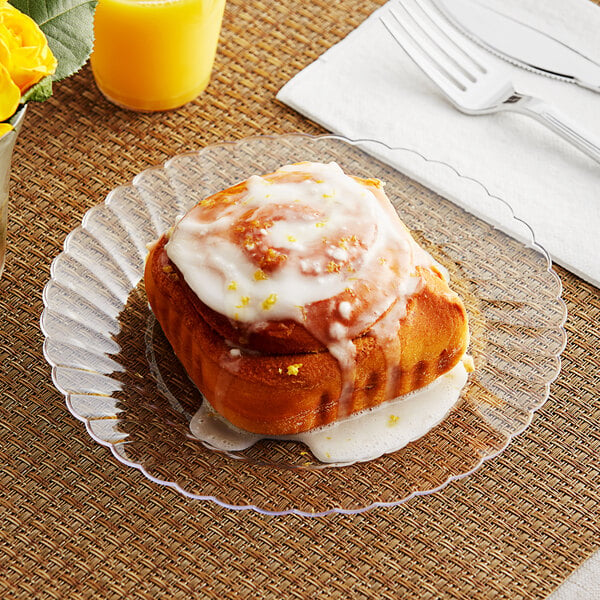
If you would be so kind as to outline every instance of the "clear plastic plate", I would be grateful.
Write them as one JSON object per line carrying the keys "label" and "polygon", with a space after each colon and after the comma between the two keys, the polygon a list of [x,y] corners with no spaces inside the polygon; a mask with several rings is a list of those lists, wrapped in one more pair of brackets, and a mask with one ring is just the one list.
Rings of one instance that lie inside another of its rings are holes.
{"label": "clear plastic plate", "polygon": [[[485,460],[493,457],[530,424],[534,412],[547,400],[550,384],[560,372],[559,356],[564,347],[566,308],[560,297],[561,285],[544,250],[535,243],[530,229],[514,217],[507,203],[490,195],[483,186],[446,166],[405,149],[388,150],[388,155],[422,180],[446,180],[458,200],[462,193],[476,194],[483,211],[511,221],[516,237],[510,237],[372,156],[387,149],[375,142],[357,142],[331,135],[316,137],[295,135],[257,137],[210,146],[197,152],[174,157],[163,166],[145,170],[130,185],[114,189],[103,204],[88,211],[79,227],[65,239],[64,251],[53,261],[50,280],[45,288],[41,326],[45,336],[44,353],[52,368],[53,383],[65,396],[70,413],[85,423],[92,438],[110,448],[117,460],[141,470],[152,481],[173,487],[191,498],[210,500],[233,509],[253,509],[263,513],[315,515],[360,512],[374,506],[398,504],[416,495],[438,490],[450,481],[471,473]],[[471,352],[476,368],[454,409],[440,425],[403,449],[369,462],[339,468],[320,464],[300,443],[263,441],[243,452],[217,452],[189,435],[189,422],[202,398],[186,376],[149,309],[142,286],[146,244],[154,240],[194,203],[251,175],[303,160],[339,163],[348,174],[384,179],[387,193],[414,236],[450,273],[453,288],[463,296],[470,317]]]}

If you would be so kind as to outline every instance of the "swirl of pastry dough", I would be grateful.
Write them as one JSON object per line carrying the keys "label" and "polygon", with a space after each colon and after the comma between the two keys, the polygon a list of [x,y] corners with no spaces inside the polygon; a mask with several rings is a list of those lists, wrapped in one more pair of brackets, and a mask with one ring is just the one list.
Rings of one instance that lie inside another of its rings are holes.
{"label": "swirl of pastry dough", "polygon": [[[391,207],[378,180],[363,180],[345,175],[337,164],[301,163],[283,167],[270,175],[257,176],[201,202],[175,227],[166,246],[168,255],[202,303],[214,311],[214,321],[221,321],[218,327],[234,344],[269,352],[286,352],[333,348],[343,345],[351,353],[350,340],[364,333],[398,301],[403,304],[419,287],[418,265],[432,265],[432,260],[414,241]],[[284,336],[286,342],[279,348],[282,330],[291,330],[293,334]],[[227,316],[228,324],[216,315]]]}
{"label": "swirl of pastry dough", "polygon": [[202,200],[151,247],[145,271],[146,290],[153,310],[184,367],[215,410],[238,427],[255,433],[280,435],[309,430],[423,387],[456,365],[468,345],[467,314],[460,298],[450,290],[439,265],[414,241],[387,198],[380,181],[347,176],[337,164],[301,163],[283,167],[271,174],[254,177]]}

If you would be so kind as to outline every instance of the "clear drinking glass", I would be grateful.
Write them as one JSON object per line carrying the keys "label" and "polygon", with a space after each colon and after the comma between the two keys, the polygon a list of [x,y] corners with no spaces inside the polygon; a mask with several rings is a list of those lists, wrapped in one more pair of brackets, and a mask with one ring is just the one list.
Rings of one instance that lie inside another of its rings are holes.
{"label": "clear drinking glass", "polygon": [[95,41],[91,61],[92,70],[98,87],[107,99],[124,108],[141,111],[159,111],[177,108],[197,97],[208,85],[217,47],[225,0],[99,0],[96,9],[94,24]]}

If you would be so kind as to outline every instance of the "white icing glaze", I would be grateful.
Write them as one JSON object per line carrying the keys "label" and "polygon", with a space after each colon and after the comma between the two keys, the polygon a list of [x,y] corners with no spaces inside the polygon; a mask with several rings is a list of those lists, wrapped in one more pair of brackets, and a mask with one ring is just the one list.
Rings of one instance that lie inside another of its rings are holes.
{"label": "white icing glaze", "polygon": [[[327,426],[296,435],[280,436],[272,439],[301,441],[306,444],[319,461],[330,463],[348,463],[371,460],[388,453],[396,451],[425,434],[442,421],[457,401],[467,381],[467,372],[462,361],[458,365],[426,387],[409,394],[384,403],[372,409],[358,413]],[[190,429],[193,436],[220,450],[237,451],[246,449],[265,437],[240,430],[213,411],[206,400],[190,422]]]}
{"label": "white icing glaze", "polygon": [[[165,247],[169,257],[183,275],[188,285],[207,306],[231,319],[236,327],[254,331],[262,330],[268,321],[294,320],[304,326],[338,360],[342,374],[341,415],[347,415],[353,389],[355,348],[352,339],[370,329],[382,347],[395,342],[398,321],[405,315],[407,300],[423,285],[415,267],[434,265],[434,261],[412,238],[400,221],[378,181],[371,181],[366,185],[345,174],[336,163],[301,163],[282,167],[272,175],[251,177],[235,193],[202,201],[177,223]],[[386,324],[371,328],[379,320]]]}
{"label": "white icing glaze", "polygon": [[[166,246],[168,256],[182,273],[187,283],[203,302],[218,312],[238,321],[250,322],[287,319],[301,320],[300,307],[336,296],[358,280],[374,281],[390,287],[390,279],[399,278],[395,268],[402,267],[402,273],[409,277],[417,264],[431,264],[431,260],[395,222],[391,222],[387,208],[381,200],[382,191],[367,188],[345,174],[337,164],[301,163],[280,168],[278,172],[306,174],[308,178],[300,181],[271,183],[263,177],[253,176],[248,180],[247,191],[231,204],[222,204],[216,214],[210,204],[201,203],[178,222]],[[286,257],[276,269],[257,274],[261,268],[256,259],[264,258],[270,249]],[[396,253],[391,265],[373,269],[378,260],[384,260],[389,246],[395,246]],[[246,239],[234,240],[235,228],[248,225]],[[249,256],[245,250],[254,250],[258,244],[263,249],[258,257]],[[339,239],[358,235],[361,246]],[[351,258],[345,246],[349,244],[355,249]],[[271,297],[276,298],[272,305],[264,302]],[[331,243],[324,242],[330,236]]]}
{"label": "white icing glaze", "polygon": [[352,312],[352,306],[350,302],[346,301],[341,301],[338,307],[338,311],[340,316],[343,320],[347,320],[351,318],[350,317]]}

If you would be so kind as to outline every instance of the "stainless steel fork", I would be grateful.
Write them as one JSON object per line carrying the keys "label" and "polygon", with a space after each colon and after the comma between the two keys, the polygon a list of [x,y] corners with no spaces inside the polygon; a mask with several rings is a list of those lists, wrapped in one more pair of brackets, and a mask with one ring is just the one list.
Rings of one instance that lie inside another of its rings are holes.
{"label": "stainless steel fork", "polygon": [[399,0],[388,10],[389,18],[380,17],[383,24],[398,43],[416,64],[441,90],[457,109],[467,114],[478,115],[504,111],[512,111],[532,117],[565,139],[600,164],[600,143],[573,124],[555,108],[540,99],[517,92],[504,70],[494,69],[487,60],[485,54],[471,44],[440,15],[438,11],[422,0]]}

